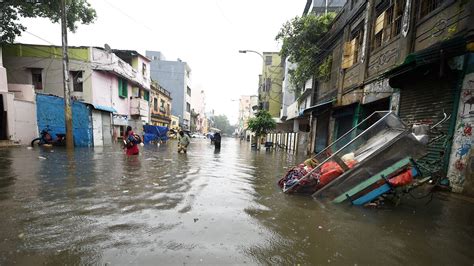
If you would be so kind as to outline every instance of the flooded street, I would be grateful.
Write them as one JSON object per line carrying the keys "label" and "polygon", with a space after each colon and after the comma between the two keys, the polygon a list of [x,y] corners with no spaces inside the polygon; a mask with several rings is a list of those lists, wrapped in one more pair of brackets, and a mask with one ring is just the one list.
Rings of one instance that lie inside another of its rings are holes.
{"label": "flooded street", "polygon": [[223,139],[222,150],[216,153],[208,140],[193,139],[187,154],[177,154],[175,141],[164,145],[143,147],[140,157],[126,158],[119,146],[90,149],[76,149],[72,155],[61,149],[35,149],[17,148],[0,150],[0,207],[2,214],[0,221],[0,265],[23,264],[132,264],[136,265],[231,264],[272,264],[401,265],[472,265],[474,261],[474,202],[443,194],[436,195],[431,203],[424,205],[429,199],[417,200],[404,199],[401,206],[376,210],[328,204],[315,201],[308,197],[283,194],[276,184],[277,179],[291,166],[303,159],[281,152],[251,152],[248,143],[233,139]]}

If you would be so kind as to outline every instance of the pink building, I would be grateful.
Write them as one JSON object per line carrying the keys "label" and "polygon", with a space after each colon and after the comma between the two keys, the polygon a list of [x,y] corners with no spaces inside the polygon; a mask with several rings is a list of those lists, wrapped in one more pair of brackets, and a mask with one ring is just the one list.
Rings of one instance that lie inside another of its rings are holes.
{"label": "pink building", "polygon": [[[92,109],[91,114],[94,142],[94,146],[100,146],[110,144],[124,133],[126,126],[131,125],[138,133],[142,132],[142,126],[149,121],[150,73],[149,59],[133,50],[113,50],[94,47],[69,47],[70,67],[70,86],[72,99],[90,104]],[[17,87],[25,85],[33,86],[35,92],[55,95],[63,97],[61,57],[61,47],[23,44],[16,44],[3,46],[3,59],[9,82],[8,87]]]}

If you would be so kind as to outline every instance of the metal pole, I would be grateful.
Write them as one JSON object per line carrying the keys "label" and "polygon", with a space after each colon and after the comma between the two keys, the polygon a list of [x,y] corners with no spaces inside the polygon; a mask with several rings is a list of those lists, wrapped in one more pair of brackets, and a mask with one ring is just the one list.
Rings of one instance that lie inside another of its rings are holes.
{"label": "metal pole", "polygon": [[69,65],[68,53],[67,30],[67,26],[66,5],[65,0],[61,0],[61,18],[62,40],[63,62],[63,74],[64,96],[64,103],[66,135],[66,145],[67,149],[74,149],[73,133],[72,116],[72,111],[70,99],[69,80]]}

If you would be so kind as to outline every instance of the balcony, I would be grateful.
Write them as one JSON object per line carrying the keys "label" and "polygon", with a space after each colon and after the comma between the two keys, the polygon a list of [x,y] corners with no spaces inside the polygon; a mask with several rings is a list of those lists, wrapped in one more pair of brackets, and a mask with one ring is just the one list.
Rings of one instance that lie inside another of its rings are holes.
{"label": "balcony", "polygon": [[130,115],[138,115],[143,117],[147,117],[149,112],[149,108],[148,101],[144,100],[140,98],[132,98],[130,101]]}

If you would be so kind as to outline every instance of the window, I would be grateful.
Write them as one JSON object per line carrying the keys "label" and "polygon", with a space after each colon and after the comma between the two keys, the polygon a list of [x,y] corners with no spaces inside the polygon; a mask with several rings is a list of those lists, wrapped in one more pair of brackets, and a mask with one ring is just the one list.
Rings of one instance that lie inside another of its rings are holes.
{"label": "window", "polygon": [[361,23],[361,25],[357,27],[357,29],[353,31],[352,36],[352,44],[351,44],[353,48],[353,62],[354,64],[358,62],[359,62],[359,56],[362,48],[363,36],[363,26]]}
{"label": "window", "polygon": [[265,56],[265,64],[268,65],[272,65],[272,56]]}
{"label": "window", "polygon": [[144,90],[143,99],[147,101],[149,101],[150,97],[150,95],[149,91]]}
{"label": "window", "polygon": [[382,46],[386,42],[395,37],[399,35],[401,31],[403,12],[406,0],[395,0],[390,2],[388,1],[381,2],[376,8],[377,16],[374,23],[374,37],[372,43],[372,50]]}
{"label": "window", "polygon": [[170,112],[170,104],[168,103],[166,107],[166,114],[169,114]]}
{"label": "window", "polygon": [[132,87],[132,97],[137,98],[141,97],[140,90],[140,89],[136,87]]}
{"label": "window", "polygon": [[187,87],[187,95],[190,96],[191,96],[191,88]]}
{"label": "window", "polygon": [[186,103],[186,110],[187,112],[191,112],[191,108],[190,103]]}
{"label": "window", "polygon": [[71,70],[70,75],[72,79],[73,85],[73,91],[76,92],[83,92],[82,74],[82,71],[72,71]]}
{"label": "window", "polygon": [[439,7],[445,0],[421,0],[419,17],[420,19],[424,17]]}
{"label": "window", "polygon": [[118,79],[118,83],[119,97],[124,98],[126,98],[128,96],[128,92],[127,81],[125,79],[119,78]]}
{"label": "window", "polygon": [[35,90],[41,90],[43,89],[42,74],[42,69],[34,68],[32,70],[31,68],[32,80],[32,85],[33,85]]}
{"label": "window", "polygon": [[166,113],[165,108],[165,102],[162,98],[160,101],[160,112],[165,113]]}
{"label": "window", "polygon": [[143,77],[147,77],[147,67],[145,63],[142,63],[142,73]]}
{"label": "window", "polygon": [[344,51],[342,64],[342,68],[345,69],[350,67],[359,62],[360,49],[361,50],[362,49],[363,33],[363,25],[362,23],[356,27],[355,28],[352,32],[351,35],[351,39],[350,41],[345,43],[344,46]]}
{"label": "window", "polygon": [[159,99],[155,98],[153,100],[153,107],[154,105],[153,109],[156,113],[158,110],[158,100]]}

